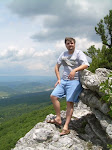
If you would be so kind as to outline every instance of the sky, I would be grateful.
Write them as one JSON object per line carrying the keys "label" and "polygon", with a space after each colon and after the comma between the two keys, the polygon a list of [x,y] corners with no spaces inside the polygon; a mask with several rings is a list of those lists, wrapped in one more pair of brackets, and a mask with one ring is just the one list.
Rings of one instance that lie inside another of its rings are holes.
{"label": "sky", "polygon": [[0,76],[22,76],[26,75],[39,76],[53,76],[55,75],[54,71],[54,67],[60,54],[64,51],[66,51],[66,48],[64,42],[65,37],[72,37],[76,39],[76,49],[79,49],[83,51],[87,51],[87,50],[91,45],[95,45],[96,48],[101,48],[102,45],[100,37],[96,34],[95,29],[95,25],[96,27],[100,20],[110,13],[109,12],[112,8],[112,0],[0,0],[0,61]]}

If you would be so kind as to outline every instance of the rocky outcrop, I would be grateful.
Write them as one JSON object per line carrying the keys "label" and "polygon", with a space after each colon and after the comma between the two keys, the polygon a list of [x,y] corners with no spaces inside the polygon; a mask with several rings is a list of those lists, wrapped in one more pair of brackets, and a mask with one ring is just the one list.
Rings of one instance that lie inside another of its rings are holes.
{"label": "rocky outcrop", "polygon": [[66,112],[65,111],[61,111],[62,123],[62,127],[58,127],[52,124],[47,123],[46,120],[48,120],[55,117],[55,115],[51,114],[47,116],[44,122],[37,123],[33,129],[29,131],[26,135],[19,140],[13,150],[69,150],[67,149],[74,150],[107,150],[107,144],[112,144],[112,120],[108,115],[109,110],[109,106],[105,103],[101,101],[100,102],[100,97],[105,94],[100,92],[100,84],[101,82],[106,80],[107,76],[110,72],[111,71],[104,68],[98,68],[94,74],[87,70],[82,71],[81,74],[81,82],[84,89],[82,92],[80,96],[80,100],[82,100],[77,104],[76,104],[74,108],[74,112],[69,126],[70,130],[71,131],[69,135],[61,136],[59,136],[60,131],[64,124],[66,116]]}
{"label": "rocky outcrop", "polygon": [[[104,143],[96,136],[87,122],[87,118],[89,119],[90,117],[94,118],[91,111],[89,110],[91,109],[82,103],[80,101],[77,107],[75,107],[72,119],[71,120],[70,125],[69,127],[71,131],[69,135],[61,136],[59,135],[60,131],[64,124],[65,120],[66,113],[65,111],[61,111],[62,123],[62,127],[60,127],[60,128],[52,124],[47,123],[46,121],[36,124],[34,128],[28,132],[25,136],[18,141],[15,148],[12,150],[69,150],[67,149],[74,150],[91,150],[89,149],[96,150],[102,150],[102,146],[100,146]],[[47,115],[45,120],[48,120],[55,117],[53,114]],[[95,144],[93,143],[97,143],[97,145]]]}
{"label": "rocky outcrop", "polygon": [[[108,138],[108,142],[112,143],[112,118],[109,117],[108,113],[110,109],[109,108],[108,104],[101,101],[100,98],[102,95],[103,97],[105,93],[100,92],[100,84],[108,79],[108,76],[112,71],[104,68],[98,68],[97,70],[96,68],[95,74],[94,74],[87,70],[82,71],[81,76],[81,82],[84,89],[80,96],[81,101],[85,104],[90,107],[93,113],[97,119],[100,124],[102,128],[106,133]],[[102,138],[102,136],[103,135],[99,134],[100,138]]]}

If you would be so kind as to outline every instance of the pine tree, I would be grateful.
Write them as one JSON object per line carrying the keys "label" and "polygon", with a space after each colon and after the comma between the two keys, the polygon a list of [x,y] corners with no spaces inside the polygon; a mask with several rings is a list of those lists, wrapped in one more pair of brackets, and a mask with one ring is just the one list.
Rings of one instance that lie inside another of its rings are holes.
{"label": "pine tree", "polygon": [[95,27],[96,34],[100,35],[102,42],[104,45],[108,46],[108,48],[112,48],[112,10],[110,10],[109,13],[109,15],[105,16],[103,21],[103,19],[99,20],[101,21],[96,25],[99,27]]}
{"label": "pine tree", "polygon": [[103,20],[102,18],[99,23],[98,22],[97,27],[95,27],[96,34],[97,34],[101,37],[102,43],[103,45],[101,49],[96,49],[94,45],[89,48],[85,54],[91,58],[92,60],[91,64],[90,65],[89,70],[93,72],[98,68],[104,68],[111,69],[112,71],[112,10],[110,10],[108,15],[105,16]]}

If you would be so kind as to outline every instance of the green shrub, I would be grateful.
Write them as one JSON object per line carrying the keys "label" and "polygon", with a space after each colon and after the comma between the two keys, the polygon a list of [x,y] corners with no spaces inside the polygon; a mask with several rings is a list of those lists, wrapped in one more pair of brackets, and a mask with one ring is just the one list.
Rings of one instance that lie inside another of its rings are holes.
{"label": "green shrub", "polygon": [[[22,137],[29,131],[39,122],[40,122],[44,121],[46,116],[51,113],[55,114],[55,113],[54,109],[52,105],[48,105],[50,106],[45,106],[44,108],[37,110],[33,111],[29,113],[24,114],[18,117],[2,123],[0,125],[0,150],[9,150],[14,147],[17,141]],[[65,110],[66,108],[66,100],[64,99],[60,101],[61,103],[61,110]]]}
{"label": "green shrub", "polygon": [[105,101],[107,104],[108,102],[108,104],[110,108],[109,114],[112,119],[112,71],[108,77],[108,79],[104,82],[100,84],[100,91],[104,93],[104,96],[101,97],[101,100]]}

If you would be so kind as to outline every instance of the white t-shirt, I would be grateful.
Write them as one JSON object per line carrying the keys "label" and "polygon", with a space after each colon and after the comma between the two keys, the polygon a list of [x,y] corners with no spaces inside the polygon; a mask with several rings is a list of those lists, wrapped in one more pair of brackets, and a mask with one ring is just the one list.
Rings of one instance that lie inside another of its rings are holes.
{"label": "white t-shirt", "polygon": [[[58,59],[57,62],[57,64],[60,64],[64,66],[64,70],[63,72],[62,79],[66,80],[70,80],[68,77],[68,76],[72,70],[78,67],[79,67],[79,66],[84,64],[89,66],[89,64],[87,60],[86,55],[80,50],[76,50],[76,48],[73,54],[69,54],[68,51],[66,51],[62,53],[61,54]],[[78,72],[76,72],[74,79],[79,80],[80,72],[79,70]]]}

